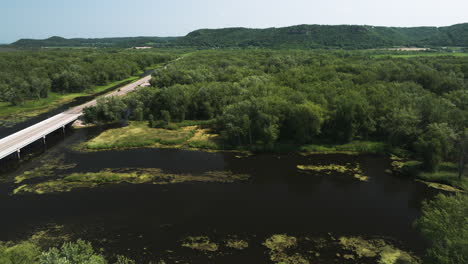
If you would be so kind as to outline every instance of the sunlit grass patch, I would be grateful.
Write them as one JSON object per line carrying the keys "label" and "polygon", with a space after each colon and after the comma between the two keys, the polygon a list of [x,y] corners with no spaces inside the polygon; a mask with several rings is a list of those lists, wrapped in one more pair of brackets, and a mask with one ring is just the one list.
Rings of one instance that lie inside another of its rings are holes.
{"label": "sunlit grass patch", "polygon": [[194,135],[194,130],[181,129],[177,130],[170,130],[148,127],[147,122],[138,122],[130,122],[129,126],[120,128],[110,129],[102,133],[96,137],[85,143],[87,148],[96,150],[105,149],[111,149],[126,148],[139,147],[152,146],[158,143],[166,145],[175,145],[184,143]]}

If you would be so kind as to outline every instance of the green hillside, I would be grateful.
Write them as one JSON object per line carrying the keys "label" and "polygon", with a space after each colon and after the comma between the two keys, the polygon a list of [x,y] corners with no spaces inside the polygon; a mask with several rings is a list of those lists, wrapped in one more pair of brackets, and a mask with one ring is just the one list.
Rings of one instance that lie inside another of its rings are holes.
{"label": "green hillside", "polygon": [[31,48],[48,47],[122,47],[147,46],[164,46],[171,42],[175,38],[169,37],[132,37],[110,38],[78,38],[68,39],[56,36],[50,38],[42,40],[28,39],[22,39],[15,42],[10,45],[17,47]]}
{"label": "green hillside", "polygon": [[127,47],[142,46],[165,47],[193,47],[198,48],[231,47],[298,48],[334,48],[357,49],[379,48],[397,46],[459,46],[468,47],[468,23],[444,27],[418,27],[408,28],[347,25],[302,25],[280,28],[254,29],[242,28],[202,29],[194,31],[183,37],[129,37],[125,38],[75,39],[67,39],[59,37],[53,37],[43,40],[22,39],[11,45],[17,47]]}

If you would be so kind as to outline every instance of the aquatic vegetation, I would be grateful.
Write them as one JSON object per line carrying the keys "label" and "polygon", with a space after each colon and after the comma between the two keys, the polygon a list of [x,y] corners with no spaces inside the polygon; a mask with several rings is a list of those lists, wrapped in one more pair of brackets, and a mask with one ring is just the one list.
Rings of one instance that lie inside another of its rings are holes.
{"label": "aquatic vegetation", "polygon": [[226,242],[226,246],[232,248],[241,250],[249,247],[249,243],[247,241],[238,239],[228,239]]}
{"label": "aquatic vegetation", "polygon": [[64,229],[64,226],[60,225],[54,225],[42,230],[35,232],[28,240],[28,241],[40,246],[42,248],[47,248],[60,245],[65,242],[70,241],[71,237]]}
{"label": "aquatic vegetation", "polygon": [[213,252],[218,250],[218,246],[215,242],[211,242],[209,238],[205,236],[198,236],[196,237],[188,237],[183,241],[182,246],[185,247],[201,251],[208,251]]}
{"label": "aquatic vegetation", "polygon": [[463,192],[464,190],[468,190],[468,177],[458,177],[457,165],[455,163],[447,162],[442,162],[440,165],[439,171],[435,172],[424,172],[422,166],[422,162],[414,160],[405,161],[397,157],[390,157],[393,161],[391,164],[393,172],[404,175],[416,178],[416,180],[425,184],[431,188],[452,192]]}
{"label": "aquatic vegetation", "polygon": [[287,254],[286,250],[297,246],[297,238],[295,237],[289,236],[285,234],[276,234],[265,240],[266,241],[262,244],[266,247],[271,250],[269,252],[270,258],[273,262],[278,263],[303,264],[307,264],[310,262],[298,253],[291,254]]}
{"label": "aquatic vegetation", "polygon": [[368,181],[370,177],[363,175],[363,174],[362,168],[361,170],[359,163],[353,166],[349,163],[345,164],[347,165],[330,164],[326,165],[296,165],[299,170],[311,172],[323,172],[328,175],[332,174],[333,172],[345,174],[349,174],[353,175],[354,178],[359,180],[362,181]]}
{"label": "aquatic vegetation", "polygon": [[63,154],[56,157],[51,156],[53,155],[48,155],[48,158],[42,160],[40,164],[34,168],[30,170],[25,171],[19,175],[15,176],[15,183],[20,183],[28,179],[40,177],[49,177],[54,176],[57,172],[69,169],[76,167],[77,164],[73,163],[69,164],[64,164],[64,156]]}
{"label": "aquatic vegetation", "polygon": [[317,153],[325,154],[328,153],[357,154],[386,154],[388,147],[385,143],[381,142],[367,141],[353,141],[347,144],[339,145],[313,145],[313,144],[301,146],[300,151],[306,152],[310,154]]}
{"label": "aquatic vegetation", "polygon": [[424,184],[431,188],[432,188],[449,192],[465,192],[462,190],[449,185],[434,182],[430,182],[422,180],[417,179],[416,181]]}
{"label": "aquatic vegetation", "polygon": [[280,264],[307,264],[311,263],[308,260],[298,253],[295,253],[291,255],[289,255],[283,252],[271,252],[270,255],[270,259],[274,262]]}
{"label": "aquatic vegetation", "polygon": [[276,251],[282,251],[288,248],[294,247],[297,246],[297,238],[290,236],[285,235],[287,234],[275,234],[266,240],[263,244],[263,245],[271,250]]}
{"label": "aquatic vegetation", "polygon": [[457,189],[464,190],[468,190],[468,177],[465,176],[460,178],[459,179],[457,169],[450,166],[455,164],[451,164],[445,163],[440,166],[440,170],[437,172],[422,172],[417,175],[417,178],[429,182],[438,183],[444,185],[449,185]]}
{"label": "aquatic vegetation", "polygon": [[348,250],[356,254],[358,258],[377,258],[379,264],[398,264],[402,263],[409,264],[416,264],[420,262],[419,260],[408,253],[404,251],[400,250],[380,239],[374,239],[366,240],[360,237],[340,237],[339,242],[344,250]]}
{"label": "aquatic vegetation", "polygon": [[334,171],[342,173],[344,173],[348,171],[348,169],[347,167],[342,165],[331,164],[329,165],[298,165],[297,168],[301,170],[313,171],[317,172],[326,171]]}
{"label": "aquatic vegetation", "polygon": [[68,192],[77,188],[90,188],[106,184],[116,184],[120,183],[141,184],[145,183],[160,184],[173,184],[187,182],[210,182],[231,183],[237,181],[244,181],[250,178],[247,174],[234,174],[229,171],[212,171],[204,173],[200,175],[182,174],[172,174],[163,172],[161,169],[153,168],[127,168],[125,169],[108,169],[97,172],[79,173],[75,173],[68,175],[61,179],[42,182],[35,184],[26,184],[14,189],[13,194],[30,192],[38,194],[42,194],[56,192]]}

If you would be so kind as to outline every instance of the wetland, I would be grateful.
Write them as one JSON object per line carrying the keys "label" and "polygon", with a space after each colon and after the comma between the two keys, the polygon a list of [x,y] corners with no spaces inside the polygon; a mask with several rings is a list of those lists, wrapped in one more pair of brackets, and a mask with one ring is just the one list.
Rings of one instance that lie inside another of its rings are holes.
{"label": "wetland", "polygon": [[45,246],[59,247],[61,242],[82,239],[88,241],[105,256],[123,255],[142,263],[229,263],[340,263],[418,263],[426,248],[427,243],[413,226],[414,220],[419,216],[422,201],[432,197],[439,191],[420,182],[391,173],[393,159],[381,155],[278,153],[203,152],[199,150],[155,147],[84,151],[75,146],[90,142],[104,131],[99,127],[78,128],[43,153],[22,164],[18,169],[3,175],[0,187],[0,209],[3,216],[0,221],[0,241],[17,241],[32,240]]}

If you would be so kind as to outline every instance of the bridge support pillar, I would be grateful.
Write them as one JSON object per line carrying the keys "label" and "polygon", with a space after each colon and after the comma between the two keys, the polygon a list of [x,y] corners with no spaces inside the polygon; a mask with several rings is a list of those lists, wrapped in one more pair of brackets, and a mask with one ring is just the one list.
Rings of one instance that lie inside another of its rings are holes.
{"label": "bridge support pillar", "polygon": [[19,148],[17,151],[17,155],[18,159],[21,159],[20,150]]}
{"label": "bridge support pillar", "polygon": [[43,144],[46,145],[46,136],[44,134],[43,139]]}

